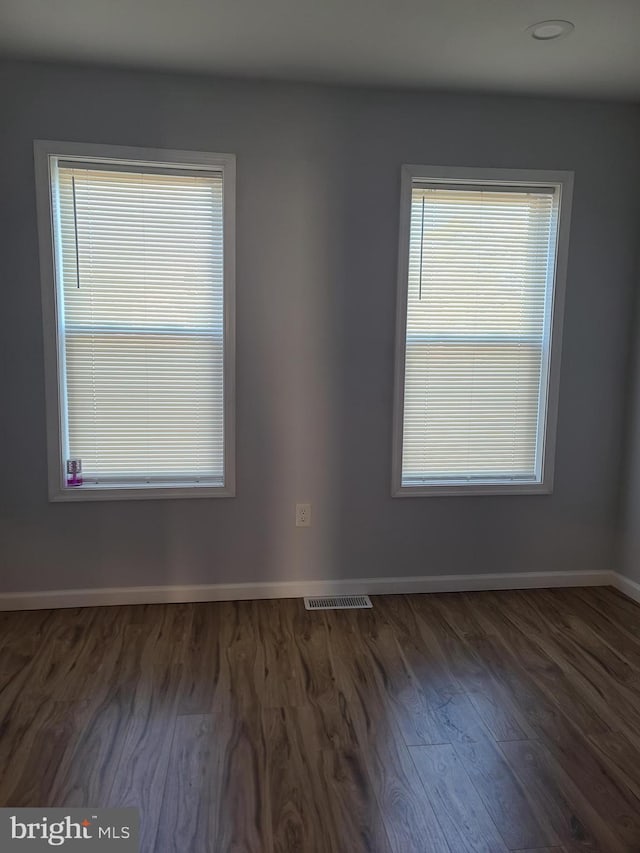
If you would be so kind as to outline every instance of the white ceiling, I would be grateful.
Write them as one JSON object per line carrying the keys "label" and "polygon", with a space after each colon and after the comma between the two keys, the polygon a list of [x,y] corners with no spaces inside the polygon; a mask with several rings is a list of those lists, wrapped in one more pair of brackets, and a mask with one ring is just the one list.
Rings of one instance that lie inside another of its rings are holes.
{"label": "white ceiling", "polygon": [[[0,52],[6,56],[105,63],[114,65],[213,72],[222,74],[315,81],[413,86],[433,88],[501,91],[640,99],[640,0],[0,0]],[[576,30],[565,40],[537,42],[525,31],[530,24],[547,19],[570,19]]]}

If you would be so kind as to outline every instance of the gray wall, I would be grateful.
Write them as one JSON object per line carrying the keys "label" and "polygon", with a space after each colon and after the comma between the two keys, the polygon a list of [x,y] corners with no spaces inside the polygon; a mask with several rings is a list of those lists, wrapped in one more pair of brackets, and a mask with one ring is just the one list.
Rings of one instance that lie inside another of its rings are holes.
{"label": "gray wall", "polygon": [[[618,570],[633,581],[640,583],[640,288],[637,290],[635,308],[632,313],[633,319],[632,339],[628,377],[626,431],[624,438],[623,453],[624,464],[621,480],[620,528],[618,540],[619,549],[615,559]],[[640,269],[640,253],[638,259]]]}
{"label": "gray wall", "polygon": [[[632,301],[640,131],[636,107],[553,100],[428,94],[238,82],[184,76],[9,64],[0,73],[1,266],[3,467],[0,487],[1,589],[12,590],[339,577],[399,576],[456,573],[609,569],[614,551],[629,318]],[[59,504],[47,503],[42,340],[32,146],[36,138],[233,152],[237,155],[238,495],[237,499]],[[390,474],[393,347],[400,164],[405,163],[576,170],[563,353],[555,493],[550,496],[390,499]],[[313,503],[313,528],[294,528],[295,500]]]}

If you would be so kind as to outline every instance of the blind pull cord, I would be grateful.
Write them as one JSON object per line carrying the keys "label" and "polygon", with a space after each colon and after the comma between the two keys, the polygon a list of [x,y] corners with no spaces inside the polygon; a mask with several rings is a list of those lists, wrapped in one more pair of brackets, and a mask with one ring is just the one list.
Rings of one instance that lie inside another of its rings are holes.
{"label": "blind pull cord", "polygon": [[425,200],[423,196],[422,201],[421,235],[420,250],[419,286],[419,301],[421,301],[422,290],[422,286],[424,247],[424,227],[425,205]]}
{"label": "blind pull cord", "polygon": [[78,234],[77,212],[76,199],[76,191],[75,176],[72,176],[73,213],[74,219],[75,252],[76,260],[76,269],[77,289],[80,289],[80,270],[79,257]]}

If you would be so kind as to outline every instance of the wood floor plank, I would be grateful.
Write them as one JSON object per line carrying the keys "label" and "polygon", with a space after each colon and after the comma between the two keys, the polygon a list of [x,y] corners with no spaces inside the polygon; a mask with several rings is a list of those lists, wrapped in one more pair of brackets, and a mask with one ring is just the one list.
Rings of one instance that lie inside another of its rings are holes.
{"label": "wood floor plank", "polygon": [[[438,626],[438,634],[446,637],[449,656],[458,672],[459,682],[473,703],[476,710],[496,740],[517,740],[535,737],[517,702],[513,702],[510,695],[487,667],[481,656],[474,651],[477,645],[494,636],[496,630],[489,621],[482,623],[478,620],[475,605],[467,605],[464,623],[458,623],[450,601],[448,607],[443,606],[439,597],[416,596],[411,599],[412,609],[421,609],[431,624]],[[464,601],[465,597],[461,595],[459,600]],[[480,595],[478,601],[483,601]]]}
{"label": "wood floor plank", "polygon": [[574,588],[574,595],[580,598],[589,609],[597,613],[606,625],[616,627],[624,632],[630,640],[640,644],[640,628],[636,611],[639,605],[635,603],[608,587]]}
{"label": "wood floor plank", "polygon": [[434,629],[429,620],[422,617],[420,604],[424,605],[423,596],[408,596],[393,595],[376,597],[375,606],[393,628],[397,642],[410,669],[425,695],[436,700],[445,699],[454,693],[462,692],[464,688],[457,678],[453,670],[454,658],[448,649],[446,639]]}
{"label": "wood floor plank", "polygon": [[514,853],[564,853],[564,847],[546,847],[544,848],[528,849],[523,849],[514,851]]}
{"label": "wood floor plank", "polygon": [[[608,666],[606,659],[611,657],[602,643],[599,650],[587,650],[565,633],[555,632],[538,627],[534,633],[533,622],[520,597],[514,595],[506,612],[509,620],[521,631],[521,635],[528,634],[530,641],[535,640],[536,648],[554,663],[554,680],[564,692],[561,696],[561,703],[566,707],[571,707],[569,692],[574,694],[572,714],[581,730],[588,734],[597,734],[612,730],[623,731],[634,740],[640,730],[640,692],[633,689],[620,680],[620,668]],[[539,677],[540,683],[546,684],[550,692],[553,683],[550,678]],[[587,710],[594,718],[594,723],[590,723],[583,718]],[[557,675],[557,671],[562,671],[562,676]],[[600,728],[596,721],[600,719]]]}
{"label": "wood floor plank", "polygon": [[211,753],[213,725],[212,715],[194,715],[178,716],[175,725],[157,834],[157,847],[168,853],[194,853],[211,850],[216,836],[215,825],[217,814],[215,799],[221,786],[215,784],[215,762]]}
{"label": "wood floor plank", "polygon": [[535,738],[535,733],[518,705],[505,688],[493,678],[485,683],[482,689],[471,690],[467,694],[477,713],[496,741],[525,740]]}
{"label": "wood floor plank", "polygon": [[457,686],[457,690],[446,693],[439,691],[445,699],[452,692],[467,691],[480,688],[485,684],[486,672],[480,663],[469,654],[464,640],[446,618],[447,613],[440,603],[439,596],[422,595],[408,597],[409,606],[415,615],[421,632],[431,643],[435,643],[440,649],[446,672],[450,680]]}
{"label": "wood floor plank", "polygon": [[611,587],[593,587],[583,591],[586,598],[618,624],[634,638],[640,641],[640,626],[638,622],[638,604],[618,591]]}
{"label": "wood floor plank", "polygon": [[182,673],[180,664],[164,669],[157,665],[145,670],[145,706],[138,702],[133,713],[129,716],[123,736],[123,744],[108,797],[112,807],[137,807],[141,818],[140,839],[141,853],[152,853],[156,848],[156,838],[167,777],[171,746],[174,735],[176,701]]}
{"label": "wood floor plank", "polygon": [[[450,666],[458,671],[458,678],[454,677],[450,668],[444,680],[441,674],[443,669],[447,670],[447,665],[442,663],[445,657],[443,653],[439,654],[439,676],[434,685],[431,679],[431,672],[426,673],[422,669],[421,688],[427,699],[430,716],[435,719],[435,734],[430,734],[430,741],[425,737],[423,743],[449,742],[448,735],[443,732],[438,709],[451,697],[465,690],[473,704],[476,711],[496,740],[526,739],[535,736],[516,704],[510,701],[509,695],[462,639],[441,611],[433,597],[423,596],[413,596],[407,622],[410,636],[427,631],[426,623],[438,626],[438,633],[446,637],[447,658]],[[484,636],[485,632],[469,620],[470,608],[465,623],[467,634],[474,637]],[[421,672],[420,651],[408,637],[404,642],[413,650],[413,658],[418,658],[417,669]],[[399,611],[394,623],[399,631],[403,614]],[[425,644],[436,643],[433,632]],[[434,731],[433,721],[430,725],[430,732]],[[414,611],[423,614],[415,617]]]}
{"label": "wood floor plank", "polygon": [[84,717],[75,743],[70,746],[70,754],[66,756],[53,784],[52,799],[57,805],[71,807],[102,803],[108,805],[117,767],[125,741],[130,717],[133,712],[141,669],[141,660],[146,637],[140,626],[125,623],[114,639],[111,647],[107,649],[109,680],[95,682],[92,694],[84,706]]}
{"label": "wood floor plank", "polygon": [[488,732],[470,700],[468,694],[455,694],[433,709],[440,732],[440,743],[452,743],[478,742],[488,738]]}
{"label": "wood floor plank", "polygon": [[69,744],[68,750],[54,780],[49,800],[51,804],[61,807],[76,807],[99,804],[105,807],[110,806],[109,796],[124,743],[128,717],[121,708],[126,699],[110,696],[87,713],[74,741]]}
{"label": "wood floor plank", "polygon": [[384,618],[370,610],[365,610],[353,615],[354,626],[377,670],[381,676],[379,680],[384,690],[385,701],[390,712],[394,717],[407,745],[424,744],[436,744],[448,742],[434,710],[442,703],[439,695],[435,697],[432,689],[425,691],[408,665],[397,641],[392,627]]}
{"label": "wood floor plank", "polygon": [[613,776],[621,779],[634,794],[636,798],[640,799],[640,764],[638,752],[634,745],[624,734],[617,732],[612,732],[600,735],[590,735],[589,740]]}
{"label": "wood floor plank", "polygon": [[558,707],[536,683],[526,668],[520,665],[517,655],[513,655],[507,645],[497,636],[469,640],[470,647],[501,685],[511,704],[517,705],[519,713],[526,719],[527,727],[532,733],[532,740],[537,738],[548,721],[552,722],[558,718],[563,718],[562,708]]}
{"label": "wood floor plank", "polygon": [[553,759],[580,789],[584,790],[593,809],[629,850],[640,849],[640,800],[626,784],[626,778],[612,764],[601,758],[588,739],[562,719],[558,718],[541,728],[541,738]]}
{"label": "wood floor plank", "polygon": [[215,713],[208,715],[185,715],[177,718],[168,764],[164,794],[154,849],[163,853],[233,853],[269,853],[273,850],[264,738],[261,729],[254,730],[255,721],[232,719],[229,715]]}
{"label": "wood floor plank", "polygon": [[302,667],[299,658],[293,627],[296,610],[302,606],[299,600],[288,599],[283,601],[264,601],[255,610],[260,639],[264,652],[264,673],[263,702],[265,706],[273,708],[303,706],[306,702]]}
{"label": "wood floor plank", "polygon": [[451,744],[466,770],[487,810],[505,842],[510,848],[546,844],[557,839],[545,829],[534,813],[520,784],[513,774],[487,728],[482,721],[468,695],[464,694],[454,694],[435,711],[441,728],[443,742]]}
{"label": "wood floor plank", "polygon": [[251,602],[223,602],[220,608],[221,645],[224,650],[219,679],[214,695],[214,716],[219,722],[216,738],[222,752],[223,782],[217,804],[219,819],[214,853],[261,853],[272,850],[272,835],[267,783],[267,749],[263,717],[265,674],[265,651],[258,624],[256,610],[263,603]]}
{"label": "wood floor plank", "polygon": [[95,636],[96,621],[99,618],[94,609],[86,608],[72,609],[66,618],[61,618],[59,611],[54,613],[42,652],[35,663],[29,689],[32,694],[36,691],[45,697],[54,696],[61,700],[69,700],[77,697],[75,686],[78,682],[78,673],[87,673],[86,658],[83,653],[87,638]]}
{"label": "wood floor plank", "polygon": [[124,627],[130,624],[130,609],[118,607],[106,607],[104,608],[86,608],[81,611],[85,614],[85,621],[74,623],[74,633],[67,637],[63,652],[70,665],[68,669],[53,687],[51,694],[61,701],[82,700],[95,696],[97,685],[109,683],[115,663],[113,652],[118,647]]}
{"label": "wood floor plank", "polygon": [[305,716],[305,748],[319,756],[316,770],[328,803],[328,815],[335,829],[338,851],[348,850],[352,853],[390,853],[391,849],[376,797],[347,707],[346,697],[337,687],[331,660],[325,614],[321,612],[312,612],[300,607],[294,616],[294,632],[303,669],[307,706],[294,712]]}
{"label": "wood floor plank", "polygon": [[352,614],[345,611],[332,613],[328,615],[329,637],[334,671],[346,700],[348,712],[353,724],[370,779],[375,787],[376,797],[387,831],[391,848],[396,853],[425,853],[425,839],[429,839],[429,851],[449,853],[449,849],[430,803],[425,797],[423,786],[395,721],[387,711],[384,690],[363,642],[356,629]]}
{"label": "wood floor plank", "polygon": [[135,606],[0,614],[0,767],[0,806],[136,805],[142,810],[143,853],[294,853],[429,853],[507,849],[524,853],[639,853],[640,833],[640,607],[613,590],[594,588],[379,597],[369,611],[311,613],[298,600]]}
{"label": "wood floor plank", "polygon": [[[510,849],[534,845],[538,846],[558,842],[558,838],[535,813],[521,784],[510,768],[503,755],[480,721],[472,722],[468,709],[463,714],[451,715],[453,700],[460,702],[462,697],[452,697],[449,707],[449,713],[456,730],[451,741],[455,752],[505,843]],[[470,710],[475,713],[471,705]]]}
{"label": "wood floor plank", "polygon": [[558,604],[557,611],[561,613],[569,612],[574,619],[578,619],[583,629],[587,627],[598,638],[599,642],[613,650],[632,666],[636,675],[640,672],[640,639],[636,639],[622,628],[616,621],[608,618],[599,610],[591,605],[591,600],[581,595],[582,590],[578,589],[564,590],[555,590],[555,597]]}
{"label": "wood floor plank", "polygon": [[631,853],[630,849],[618,839],[606,822],[595,812],[588,799],[588,787],[582,792],[564,772],[544,745],[538,742],[514,741],[500,744],[500,748],[536,806],[568,851],[598,850],[602,853]]}
{"label": "wood floor plank", "polygon": [[[221,713],[247,715],[251,718],[260,707],[268,704],[266,696],[266,652],[257,619],[258,610],[262,603],[244,601],[221,603],[220,626],[220,643],[223,650],[220,672],[214,695],[214,710]],[[275,678],[272,674],[271,678],[272,684]]]}
{"label": "wood floor plank", "polygon": [[510,608],[515,600],[510,592],[483,596],[482,606],[478,608],[478,617],[481,622],[490,622],[497,638],[516,660],[520,672],[525,670],[530,680],[549,701],[553,703],[561,710],[570,711],[573,721],[585,733],[602,733],[610,730],[602,704],[596,695],[578,678],[575,670],[565,661],[559,660],[548,642],[542,646],[512,614]]}
{"label": "wood floor plank", "polygon": [[323,611],[307,611],[301,602],[297,602],[291,613],[291,631],[297,652],[295,660],[300,669],[298,678],[303,688],[305,704],[322,705],[326,697],[334,697],[335,681],[330,657],[326,622]]}
{"label": "wood floor plank", "polygon": [[538,590],[535,596],[526,597],[521,593],[514,593],[511,612],[516,614],[533,634],[543,643],[553,640],[558,643],[567,643],[576,648],[578,654],[587,656],[619,684],[633,686],[636,674],[632,665],[615,649],[603,642],[588,624],[580,620],[573,609],[562,602],[554,591]]}
{"label": "wood floor plank", "polygon": [[410,747],[410,751],[430,801],[437,815],[451,850],[457,853],[507,853],[508,849],[496,828],[454,749],[451,745],[444,745]]}
{"label": "wood floor plank", "polygon": [[221,718],[221,729],[218,733],[223,754],[221,759],[223,766],[223,785],[218,797],[217,807],[219,816],[216,840],[213,850],[218,853],[268,853],[273,849],[270,798],[268,788],[267,747],[259,709],[256,713]]}
{"label": "wood floor plank", "polygon": [[55,779],[71,752],[78,733],[78,717],[82,716],[82,707],[75,703],[47,702],[41,706],[42,715],[33,719],[27,737],[21,741],[22,755],[17,750],[14,759],[8,766],[13,769],[0,775],[0,802],[6,805],[23,808],[52,805],[51,796],[54,786]]}
{"label": "wood floor plank", "polygon": [[265,708],[265,737],[267,748],[267,778],[274,853],[302,853],[313,848],[320,853],[339,853],[340,840],[329,804],[329,798],[320,772],[321,754],[314,737],[316,729],[308,720],[309,710],[299,707],[285,707],[278,709]]}
{"label": "wood floor plank", "polygon": [[[40,611],[33,619],[31,613],[24,614],[24,618],[12,620],[13,632],[3,643],[4,653],[3,672],[0,679],[0,766],[8,766],[14,761],[27,732],[39,718],[39,710],[48,698],[40,688],[40,683],[48,668],[51,643],[60,622],[55,611]],[[45,708],[45,718],[49,711]]]}
{"label": "wood floor plank", "polygon": [[431,599],[432,604],[441,613],[448,624],[455,628],[456,634],[462,638],[487,636],[495,633],[495,628],[491,622],[480,622],[477,617],[477,606],[482,605],[486,597],[491,596],[492,592],[481,592],[472,594],[466,593],[448,593]]}
{"label": "wood floor plank", "polygon": [[306,705],[312,712],[312,723],[315,727],[315,737],[319,750],[330,750],[334,748],[341,751],[347,750],[355,757],[357,753],[357,739],[351,718],[348,713],[346,699],[337,682],[332,664],[327,624],[325,615],[323,611],[312,612],[300,607],[295,615],[294,630],[307,701]]}
{"label": "wood floor plank", "polygon": [[486,638],[480,646],[483,659],[503,674],[516,696],[520,697],[528,711],[529,722],[537,737],[544,741],[554,758],[579,787],[583,785],[585,778],[589,780],[591,803],[595,811],[609,821],[614,831],[630,849],[640,848],[640,802],[628,788],[624,775],[602,761],[576,726],[571,707],[565,709],[567,713],[558,713],[534,685],[529,683],[524,669],[515,660],[509,668],[509,659],[512,655],[512,650],[490,638]]}
{"label": "wood floor plank", "polygon": [[214,694],[219,681],[223,655],[220,619],[224,611],[222,607],[213,602],[193,604],[190,614],[190,618],[185,626],[183,669],[183,679],[178,700],[177,711],[180,715],[186,714],[203,715],[211,713],[214,703]]}
{"label": "wood floor plank", "polygon": [[318,773],[328,793],[329,813],[339,841],[337,848],[338,853],[347,850],[351,853],[391,853],[392,849],[388,836],[384,820],[376,799],[376,787],[370,779],[365,761],[361,751],[357,746],[347,745],[343,747],[336,746],[321,751]]}
{"label": "wood floor plank", "polygon": [[[442,617],[448,631],[455,636],[461,647],[456,654],[459,659],[466,658],[474,662],[467,667],[468,671],[475,674],[467,683],[467,694],[479,716],[496,741],[535,739],[537,734],[529,719],[531,710],[546,705],[544,695],[519,664],[503,652],[500,625],[493,623],[493,614],[484,612],[488,606],[493,606],[492,600],[484,594],[461,596],[461,600],[469,597],[473,605],[467,608],[467,627],[472,617],[475,630],[460,631],[452,607],[443,609]],[[433,608],[438,609],[438,602],[434,601]],[[508,628],[512,630],[510,623],[504,623]]]}
{"label": "wood floor plank", "polygon": [[220,804],[225,783],[225,769],[224,762],[226,751],[223,734],[226,723],[217,714],[179,716],[176,721],[167,772],[166,782],[156,841],[156,849],[165,853],[206,853],[217,850],[223,817],[220,813]]}

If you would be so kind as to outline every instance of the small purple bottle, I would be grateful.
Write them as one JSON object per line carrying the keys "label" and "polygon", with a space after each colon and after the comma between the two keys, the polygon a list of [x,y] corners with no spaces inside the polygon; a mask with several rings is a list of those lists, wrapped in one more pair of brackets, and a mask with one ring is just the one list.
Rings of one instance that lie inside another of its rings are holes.
{"label": "small purple bottle", "polygon": [[75,459],[68,459],[66,463],[66,483],[67,487],[77,487],[83,485],[82,464],[81,459],[77,458]]}

